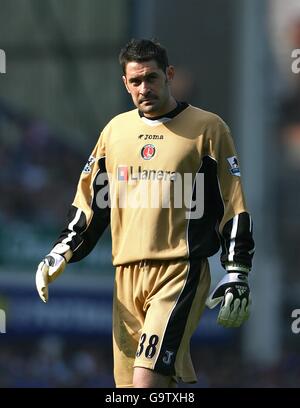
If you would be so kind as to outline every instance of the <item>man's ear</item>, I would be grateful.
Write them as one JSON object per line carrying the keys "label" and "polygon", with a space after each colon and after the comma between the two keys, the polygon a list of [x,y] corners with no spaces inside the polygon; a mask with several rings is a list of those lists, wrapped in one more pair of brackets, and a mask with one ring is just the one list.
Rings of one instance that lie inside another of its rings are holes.
{"label": "man's ear", "polygon": [[122,76],[123,81],[128,93],[131,93],[127,85],[127,80],[125,75]]}
{"label": "man's ear", "polygon": [[171,65],[167,67],[166,71],[167,81],[170,82],[174,79],[175,74],[175,70],[174,66]]}

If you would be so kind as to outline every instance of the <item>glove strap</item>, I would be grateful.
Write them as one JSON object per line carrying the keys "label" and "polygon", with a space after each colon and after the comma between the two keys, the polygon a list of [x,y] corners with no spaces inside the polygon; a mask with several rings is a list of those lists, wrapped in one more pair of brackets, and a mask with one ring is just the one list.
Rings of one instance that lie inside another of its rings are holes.
{"label": "glove strap", "polygon": [[62,256],[63,256],[67,263],[70,260],[73,254],[72,250],[71,250],[69,245],[62,243],[58,243],[51,251],[49,255],[51,255],[51,252],[53,252]]}
{"label": "glove strap", "polygon": [[234,271],[238,272],[249,273],[250,272],[250,268],[244,265],[236,263],[230,262],[225,264],[225,268],[228,272],[232,272]]}
{"label": "glove strap", "polygon": [[246,274],[239,272],[241,273],[236,273],[232,272],[225,275],[222,279],[217,285],[213,291],[209,296],[206,302],[206,304],[209,308],[213,308],[223,299],[224,293],[227,287],[230,287],[230,284],[234,283],[235,284],[248,284],[248,277]]}

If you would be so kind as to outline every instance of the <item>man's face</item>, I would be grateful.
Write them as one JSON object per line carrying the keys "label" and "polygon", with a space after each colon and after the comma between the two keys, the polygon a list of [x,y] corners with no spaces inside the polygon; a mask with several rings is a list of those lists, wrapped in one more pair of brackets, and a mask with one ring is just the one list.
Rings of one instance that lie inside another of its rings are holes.
{"label": "man's face", "polygon": [[129,62],[126,66],[126,74],[122,77],[127,90],[131,95],[134,103],[137,108],[144,113],[146,117],[153,117],[162,115],[170,111],[173,107],[174,99],[171,97],[169,85],[174,76],[174,68],[171,66],[167,67],[166,73],[159,67],[154,59],[146,62]]}

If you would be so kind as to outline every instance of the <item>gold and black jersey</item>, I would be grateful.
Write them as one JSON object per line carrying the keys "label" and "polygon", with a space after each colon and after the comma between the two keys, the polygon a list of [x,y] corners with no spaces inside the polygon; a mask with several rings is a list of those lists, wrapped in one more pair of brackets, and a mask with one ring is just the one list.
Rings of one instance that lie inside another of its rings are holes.
{"label": "gold and black jersey", "polygon": [[153,121],[140,116],[137,109],[119,115],[112,119],[103,130],[95,147],[80,177],[76,195],[69,214],[68,224],[58,241],[69,244],[73,252],[72,263],[80,260],[90,252],[107,226],[111,224],[113,265],[121,265],[142,260],[161,260],[206,258],[216,253],[222,245],[221,263],[233,262],[250,267],[254,249],[252,234],[252,221],[246,207],[242,186],[238,160],[233,142],[228,126],[214,114],[189,105],[173,117],[164,117]]}

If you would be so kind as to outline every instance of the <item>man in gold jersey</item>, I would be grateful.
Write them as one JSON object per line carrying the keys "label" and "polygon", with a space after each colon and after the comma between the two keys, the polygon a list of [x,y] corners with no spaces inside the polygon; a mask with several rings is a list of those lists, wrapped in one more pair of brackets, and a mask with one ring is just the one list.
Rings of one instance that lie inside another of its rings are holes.
{"label": "man in gold jersey", "polygon": [[[239,165],[229,128],[217,115],[175,100],[170,88],[175,72],[173,65],[169,65],[166,50],[157,42],[146,40],[131,40],[121,51],[119,59],[122,67],[124,84],[136,108],[113,118],[103,130],[80,178],[75,198],[70,209],[68,223],[51,251],[38,266],[36,283],[39,295],[44,302],[48,302],[48,286],[64,269],[68,262],[77,262],[90,252],[107,226],[111,226],[113,263],[116,268],[113,315],[114,376],[117,387],[172,387],[178,381],[195,382],[196,378],[190,354],[190,339],[198,324],[206,303],[211,308],[221,302],[218,322],[226,327],[239,327],[249,316],[250,294],[247,277],[250,271],[254,247],[251,218],[247,210],[241,184]],[[218,251],[221,244],[221,262],[226,274],[209,296],[210,274],[207,259]]]}

